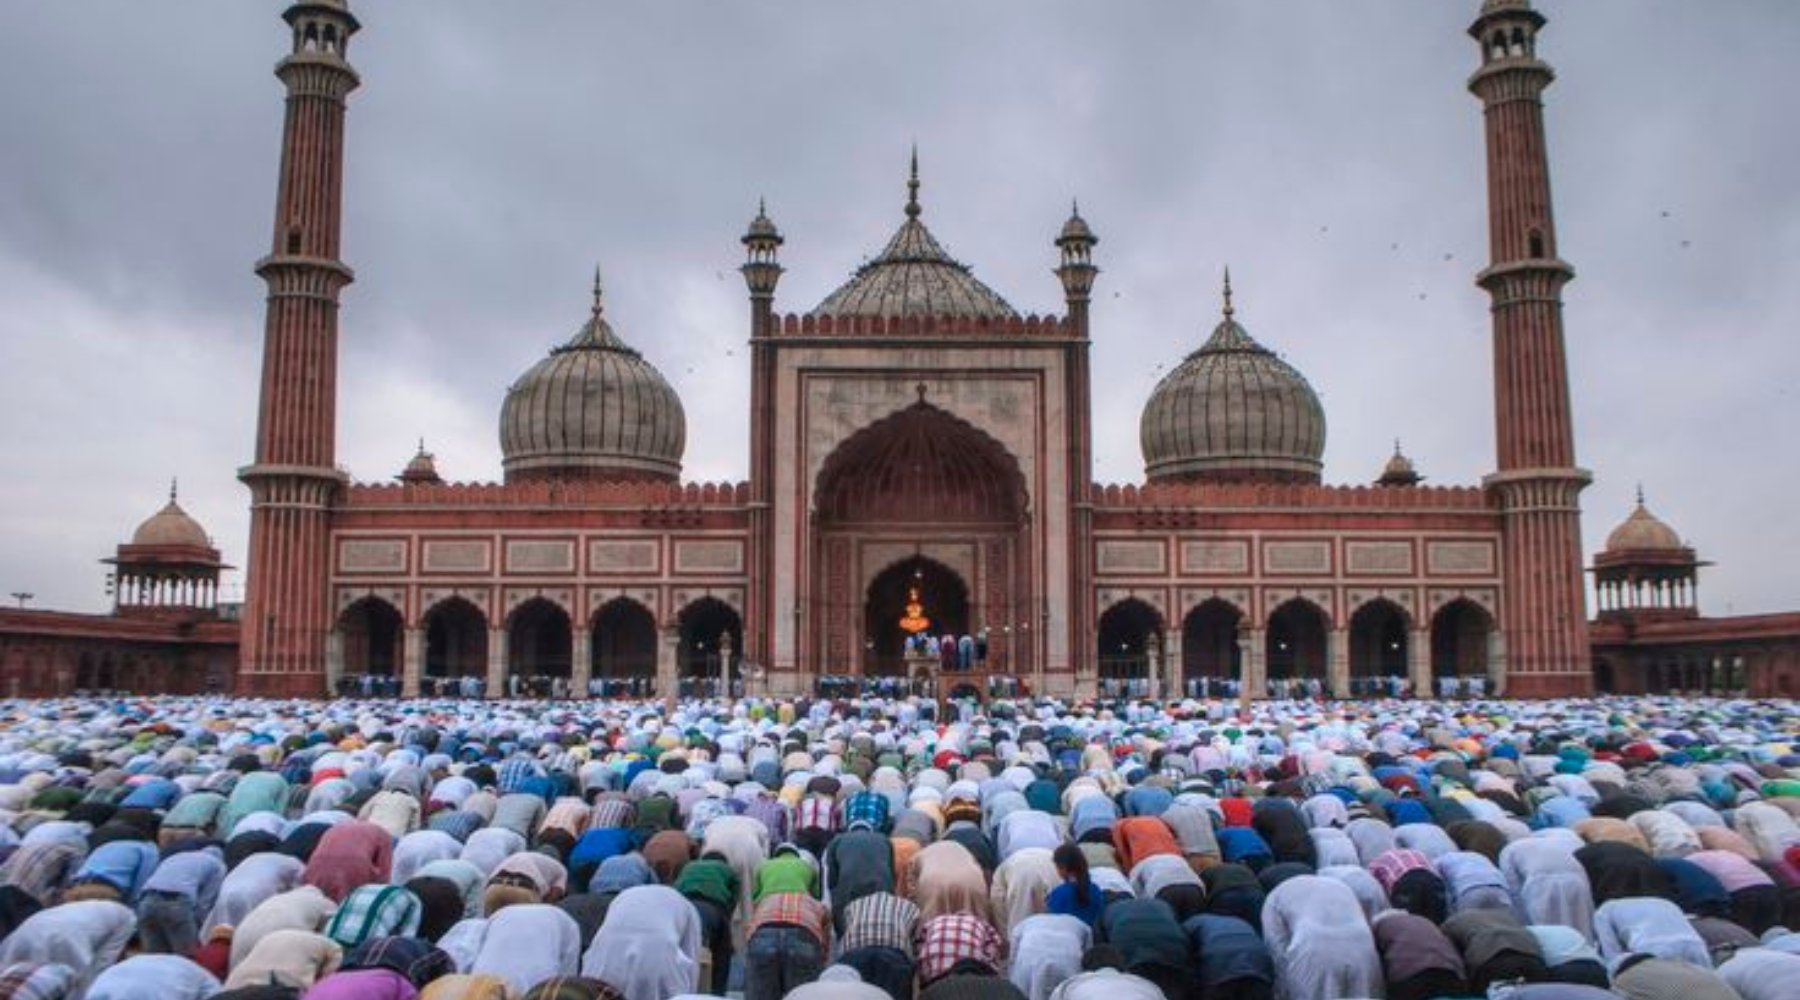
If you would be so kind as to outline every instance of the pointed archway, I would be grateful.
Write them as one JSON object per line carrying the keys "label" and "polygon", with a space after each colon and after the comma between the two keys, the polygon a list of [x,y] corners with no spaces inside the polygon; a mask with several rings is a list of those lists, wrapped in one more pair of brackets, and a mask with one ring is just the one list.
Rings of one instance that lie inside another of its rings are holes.
{"label": "pointed archway", "polygon": [[1101,694],[1111,697],[1142,697],[1151,695],[1150,683],[1156,672],[1156,665],[1151,663],[1154,641],[1164,631],[1161,615],[1146,602],[1135,598],[1129,598],[1111,605],[1103,612],[1097,624],[1097,661]]}
{"label": "pointed archway", "polygon": [[1242,656],[1239,633],[1244,615],[1235,605],[1218,598],[1211,598],[1193,608],[1184,619],[1182,634],[1182,673],[1184,694],[1190,697],[1213,697],[1225,694],[1224,680],[1242,680]]}
{"label": "pointed archway", "polygon": [[435,680],[485,677],[488,657],[488,624],[485,616],[472,602],[460,597],[450,597],[433,606],[424,616],[425,646],[424,675]]}
{"label": "pointed archway", "polygon": [[1271,680],[1326,679],[1327,641],[1330,621],[1324,611],[1311,602],[1301,598],[1293,598],[1282,604],[1270,615],[1266,640],[1267,677]]}
{"label": "pointed archway", "polygon": [[[917,557],[890,564],[872,579],[865,596],[863,622],[864,647],[863,666],[865,677],[907,677],[905,646],[910,634],[957,637],[970,634],[970,603],[967,585],[957,573],[937,561],[923,557]],[[908,622],[910,605],[916,603],[920,610],[918,622]]]}
{"label": "pointed archway", "polygon": [[507,632],[508,650],[508,694],[513,696],[548,695],[557,679],[568,680],[572,670],[572,631],[569,617],[564,608],[542,597],[525,601],[509,615]]}
{"label": "pointed archway", "polygon": [[611,697],[648,697],[654,694],[658,637],[654,615],[642,604],[629,598],[619,597],[602,606],[595,616],[591,636],[594,693]]}
{"label": "pointed archway", "polygon": [[1489,673],[1491,637],[1495,628],[1494,618],[1486,609],[1466,598],[1460,598],[1446,604],[1432,616],[1430,634],[1432,675],[1436,678],[1486,677]]}
{"label": "pointed archway", "polygon": [[343,660],[347,674],[392,677],[399,675],[403,659],[404,627],[402,615],[394,606],[381,598],[368,596],[354,602],[339,616],[338,627],[343,642]]}
{"label": "pointed archway", "polygon": [[[924,400],[920,400],[858,430],[835,448],[821,465],[814,482],[809,573],[796,614],[802,636],[802,667],[831,673],[859,663],[865,672],[891,676],[902,673],[899,620],[902,615],[908,578],[916,570],[926,574],[927,603],[938,604],[936,634],[975,635],[985,628],[1008,630],[1005,654],[1011,667],[1036,662],[1035,641],[1037,605],[1032,597],[1027,484],[1015,457],[998,441],[959,417]],[[924,562],[896,558],[895,549],[910,550]]]}
{"label": "pointed archway", "polygon": [[1400,606],[1386,599],[1376,599],[1360,606],[1352,616],[1349,637],[1349,664],[1351,678],[1358,680],[1407,676],[1410,652],[1411,633],[1410,618]]}
{"label": "pointed archway", "polygon": [[679,681],[684,696],[720,697],[729,694],[718,690],[718,680],[722,675],[722,657],[727,648],[735,653],[743,648],[742,619],[736,610],[719,598],[708,596],[695,599],[679,612],[677,619],[679,629],[677,655]]}

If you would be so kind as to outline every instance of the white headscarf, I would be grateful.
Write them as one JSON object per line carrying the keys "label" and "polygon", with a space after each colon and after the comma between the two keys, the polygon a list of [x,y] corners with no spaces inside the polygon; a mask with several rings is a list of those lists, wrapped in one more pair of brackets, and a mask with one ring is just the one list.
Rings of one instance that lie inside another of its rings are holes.
{"label": "white headscarf", "polygon": [[697,989],[701,928],[695,907],[673,889],[661,885],[632,887],[619,895],[608,909],[607,916],[581,962],[581,975],[601,979],[619,989],[628,1000],[656,1000]]}
{"label": "white headscarf", "polygon": [[538,983],[551,978],[576,974],[581,958],[581,931],[574,919],[556,906],[544,904],[515,904],[502,909],[487,920],[485,934],[469,969],[472,974],[489,974],[504,979],[515,992],[522,993]]}

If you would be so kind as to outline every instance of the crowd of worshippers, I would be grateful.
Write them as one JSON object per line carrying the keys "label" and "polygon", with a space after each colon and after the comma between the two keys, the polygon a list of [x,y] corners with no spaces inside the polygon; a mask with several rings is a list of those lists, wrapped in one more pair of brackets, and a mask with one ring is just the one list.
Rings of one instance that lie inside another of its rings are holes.
{"label": "crowd of worshippers", "polygon": [[1792,702],[1642,697],[1536,702],[994,703],[957,721],[932,721],[915,701],[591,702],[567,706],[458,700],[275,702],[221,698],[0,701],[0,1000],[655,1000],[739,996],[752,1000],[1409,1000],[1791,1000],[1800,995],[1800,727]]}
{"label": "crowd of worshippers", "polygon": [[969,671],[987,662],[989,647],[988,632],[984,629],[974,635],[964,634],[959,637],[953,634],[934,635],[924,632],[908,634],[903,649],[910,656],[936,659],[941,669]]}

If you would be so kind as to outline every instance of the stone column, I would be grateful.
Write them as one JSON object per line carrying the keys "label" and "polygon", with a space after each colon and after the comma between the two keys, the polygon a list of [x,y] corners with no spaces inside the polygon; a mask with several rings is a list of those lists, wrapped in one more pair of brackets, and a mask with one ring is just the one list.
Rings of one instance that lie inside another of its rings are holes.
{"label": "stone column", "polygon": [[340,630],[334,628],[327,636],[325,647],[325,668],[328,697],[336,697],[337,683],[344,673],[344,659],[343,636]]}
{"label": "stone column", "polygon": [[1241,699],[1247,706],[1248,701],[1266,699],[1265,654],[1266,632],[1259,628],[1248,628],[1241,631],[1239,635],[1242,668]]}
{"label": "stone column", "polygon": [[720,699],[729,702],[731,698],[732,659],[734,654],[733,644],[729,633],[723,633],[720,638],[719,649],[720,662],[719,695]]}
{"label": "stone column", "polygon": [[[1419,696],[1428,697],[1432,692],[1432,672],[1430,658],[1430,632],[1426,629],[1415,629],[1408,633],[1407,643],[1408,671],[1410,680]],[[1493,694],[1493,685],[1491,679],[1488,685],[1488,694]]]}
{"label": "stone column", "polygon": [[425,634],[424,629],[408,628],[403,631],[402,646],[402,696],[408,698],[417,698],[420,693]]}
{"label": "stone column", "polygon": [[1179,697],[1181,683],[1178,666],[1175,662],[1177,645],[1171,641],[1168,635],[1163,634],[1160,641],[1160,654],[1158,658],[1158,684],[1157,695],[1160,700],[1167,701],[1173,695]]}
{"label": "stone column", "polygon": [[506,683],[508,664],[508,636],[506,630],[501,628],[494,628],[489,630],[487,653],[487,698],[502,698],[506,696]]}
{"label": "stone column", "polygon": [[658,692],[668,713],[672,714],[675,708],[678,696],[678,670],[677,657],[680,634],[676,628],[666,628],[659,634],[657,666],[657,680]]}
{"label": "stone column", "polygon": [[1154,700],[1162,698],[1163,640],[1160,632],[1152,632],[1146,644],[1146,664],[1147,682],[1149,697]]}
{"label": "stone column", "polygon": [[592,676],[592,645],[590,629],[578,627],[571,630],[572,647],[571,672],[570,685],[572,698],[581,699],[588,697],[588,686]]}
{"label": "stone column", "polygon": [[1490,693],[1497,695],[1504,695],[1507,689],[1508,675],[1507,649],[1505,634],[1497,627],[1488,633],[1488,685]]}
{"label": "stone column", "polygon": [[1328,647],[1326,685],[1330,697],[1344,698],[1349,696],[1350,684],[1350,648],[1351,634],[1348,628],[1337,628],[1329,632],[1327,639]]}

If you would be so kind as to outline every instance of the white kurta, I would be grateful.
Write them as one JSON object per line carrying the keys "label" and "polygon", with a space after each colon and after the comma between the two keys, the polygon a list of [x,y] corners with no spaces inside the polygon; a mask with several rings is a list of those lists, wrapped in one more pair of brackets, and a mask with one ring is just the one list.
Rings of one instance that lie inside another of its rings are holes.
{"label": "white kurta", "polygon": [[1627,955],[1636,953],[1689,963],[1711,970],[1712,962],[1708,948],[1677,905],[1665,899],[1648,897],[1609,900],[1594,913],[1594,932],[1602,958],[1611,966]]}
{"label": "white kurta", "polygon": [[210,935],[211,930],[220,926],[236,927],[261,903],[298,885],[305,867],[303,862],[293,856],[272,852],[262,852],[246,858],[228,873],[222,882],[213,908],[202,923],[203,937]]}
{"label": "white kurta", "polygon": [[0,944],[0,966],[16,963],[61,964],[75,970],[76,976],[70,995],[80,997],[98,973],[115,962],[136,932],[136,917],[128,907],[110,901],[81,901],[53,906],[37,912],[13,930]]}
{"label": "white kurta", "polygon": [[1082,956],[1092,942],[1092,929],[1080,919],[1068,915],[1038,914],[1022,920],[1012,928],[1010,939],[1011,960],[1008,973],[1008,979],[1032,1000],[1047,1000],[1063,982],[1080,973]]}
{"label": "white kurta", "polygon": [[1594,940],[1592,891],[1585,871],[1564,843],[1552,839],[1534,837],[1510,843],[1501,851],[1499,867],[1527,924],[1559,924],[1575,928],[1590,940]]}
{"label": "white kurta", "polygon": [[1266,899],[1262,916],[1264,936],[1276,969],[1276,994],[1279,1000],[1337,1000],[1341,998],[1378,997],[1385,993],[1381,962],[1372,934],[1354,894],[1341,882],[1317,876],[1298,876],[1281,883]]}

